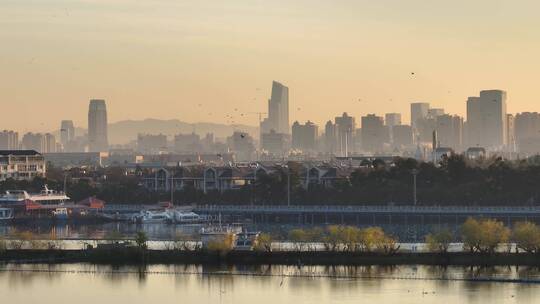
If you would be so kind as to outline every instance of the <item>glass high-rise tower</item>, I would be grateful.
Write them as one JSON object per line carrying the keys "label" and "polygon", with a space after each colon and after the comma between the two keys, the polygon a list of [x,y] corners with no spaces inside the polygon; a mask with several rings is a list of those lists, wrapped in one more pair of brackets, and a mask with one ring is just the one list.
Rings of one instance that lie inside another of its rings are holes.
{"label": "glass high-rise tower", "polygon": [[105,100],[92,99],[90,102],[88,116],[88,134],[89,152],[101,152],[108,151],[108,142],[107,119],[107,113]]}
{"label": "glass high-rise tower", "polygon": [[289,95],[288,88],[280,83],[273,80],[272,87],[271,97],[268,101],[268,117],[263,122],[261,126],[261,133],[268,133],[273,129],[276,133],[285,134],[290,134],[289,111]]}

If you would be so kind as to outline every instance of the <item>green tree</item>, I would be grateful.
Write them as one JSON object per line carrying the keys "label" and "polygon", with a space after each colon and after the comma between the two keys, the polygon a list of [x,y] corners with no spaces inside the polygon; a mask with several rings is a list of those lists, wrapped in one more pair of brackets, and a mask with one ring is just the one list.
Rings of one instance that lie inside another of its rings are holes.
{"label": "green tree", "polygon": [[148,238],[145,232],[142,231],[138,231],[136,234],[135,241],[137,245],[140,249],[147,249],[147,244]]}
{"label": "green tree", "polygon": [[426,236],[426,243],[429,251],[432,252],[446,253],[448,251],[449,245],[453,239],[453,234],[448,230],[442,230],[435,233],[431,233]]}

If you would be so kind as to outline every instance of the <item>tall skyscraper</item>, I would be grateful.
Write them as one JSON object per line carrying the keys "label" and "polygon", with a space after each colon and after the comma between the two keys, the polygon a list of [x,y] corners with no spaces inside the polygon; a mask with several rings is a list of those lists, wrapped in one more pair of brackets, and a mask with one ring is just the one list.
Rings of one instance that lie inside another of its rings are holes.
{"label": "tall skyscraper", "polygon": [[392,141],[392,149],[405,149],[410,148],[414,145],[413,131],[411,126],[407,125],[397,125],[392,127],[392,132],[393,136]]}
{"label": "tall skyscraper", "polygon": [[108,138],[107,113],[105,100],[100,100],[94,99],[90,101],[88,116],[88,130],[89,152],[99,152],[108,151]]}
{"label": "tall skyscraper", "polygon": [[308,121],[303,125],[296,121],[292,127],[292,148],[301,150],[304,152],[313,152],[317,149],[318,126],[310,121]]}
{"label": "tall skyscraper", "polygon": [[515,141],[519,152],[526,155],[536,154],[540,152],[540,113],[536,112],[524,112],[516,114],[514,122]]}
{"label": "tall skyscraper", "polygon": [[369,114],[361,118],[361,122],[362,146],[363,150],[371,152],[382,152],[384,144],[387,140],[387,136],[386,129],[384,126],[384,121],[382,117],[377,116],[374,114]]}
{"label": "tall skyscraper", "polygon": [[334,155],[336,154],[338,145],[337,130],[337,126],[329,120],[326,124],[325,126],[324,141],[324,148],[325,152]]}
{"label": "tall skyscraper", "polygon": [[393,138],[393,126],[397,126],[402,124],[402,120],[401,113],[386,113],[385,116],[385,128],[386,126],[389,142],[392,142]]}
{"label": "tall skyscraper", "polygon": [[516,145],[515,124],[515,119],[514,115],[510,114],[507,114],[506,118],[507,140],[508,151],[511,152],[516,152],[517,148]]}
{"label": "tall skyscraper", "polygon": [[416,128],[416,124],[419,119],[422,119],[427,117],[429,112],[430,104],[428,103],[423,103],[419,102],[417,103],[411,103],[411,126],[414,128],[412,129]]}
{"label": "tall skyscraper", "polygon": [[356,127],[355,118],[350,116],[345,112],[344,112],[341,117],[335,117],[335,123],[337,130],[337,141],[339,153],[340,156],[349,156],[350,152],[354,151],[355,143],[354,139],[355,137]]}
{"label": "tall skyscraper", "polygon": [[22,148],[26,150],[34,150],[41,153],[44,153],[44,138],[43,134],[37,133],[33,133],[29,132],[29,133],[24,134],[22,140]]}
{"label": "tall skyscraper", "polygon": [[467,101],[467,143],[469,147],[483,147],[488,149],[497,150],[503,149],[507,142],[506,92],[501,90],[485,90],[480,92],[480,97],[469,97]]}
{"label": "tall skyscraper", "polygon": [[289,95],[288,88],[280,83],[273,80],[272,87],[271,97],[268,102],[268,117],[261,124],[261,133],[268,133],[273,129],[276,133],[285,134],[290,134],[289,115]]}
{"label": "tall skyscraper", "polygon": [[70,142],[74,140],[75,136],[75,130],[74,125],[72,120],[62,120],[61,122],[60,137],[60,141],[65,150],[66,146],[67,147]]}
{"label": "tall skyscraper", "polygon": [[56,139],[54,135],[49,133],[47,133],[43,135],[42,140],[42,148],[41,152],[44,153],[52,153],[57,152],[57,144]]}
{"label": "tall skyscraper", "polygon": [[16,150],[19,148],[18,137],[18,133],[14,131],[6,130],[0,132],[0,150]]}
{"label": "tall skyscraper", "polygon": [[428,113],[428,117],[433,118],[437,118],[437,117],[445,114],[445,112],[443,108],[429,108]]}
{"label": "tall skyscraper", "polygon": [[385,125],[391,128],[391,127],[402,124],[402,120],[401,113],[386,113],[385,116]]}
{"label": "tall skyscraper", "polygon": [[463,130],[463,118],[459,116],[455,115],[444,114],[436,117],[436,127],[435,129],[437,132],[439,144],[440,147],[451,148],[456,151],[461,151],[463,147],[462,148]]}

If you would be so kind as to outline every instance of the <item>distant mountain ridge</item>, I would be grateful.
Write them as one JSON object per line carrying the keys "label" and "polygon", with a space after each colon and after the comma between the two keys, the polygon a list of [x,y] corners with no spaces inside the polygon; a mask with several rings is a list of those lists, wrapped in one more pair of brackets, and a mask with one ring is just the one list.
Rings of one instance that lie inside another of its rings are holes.
{"label": "distant mountain ridge", "polygon": [[[234,126],[216,123],[198,122],[200,123],[188,123],[175,119],[165,120],[148,118],[143,120],[125,120],[108,124],[109,144],[125,144],[137,139],[138,133],[149,134],[166,134],[169,138],[177,134],[181,133],[185,134],[194,132],[202,137],[209,133],[213,133],[215,138],[224,138],[230,136],[235,130],[244,132],[249,134],[255,138],[258,138],[259,128],[254,126],[242,125],[235,124]],[[88,132],[82,128],[76,128],[76,135],[78,136]],[[59,131],[55,131],[56,136],[59,136]]]}

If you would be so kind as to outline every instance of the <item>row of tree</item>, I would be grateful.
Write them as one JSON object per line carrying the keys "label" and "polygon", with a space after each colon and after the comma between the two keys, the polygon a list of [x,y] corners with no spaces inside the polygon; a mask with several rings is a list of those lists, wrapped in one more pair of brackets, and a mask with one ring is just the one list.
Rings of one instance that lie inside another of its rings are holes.
{"label": "row of tree", "polygon": [[[460,236],[463,243],[464,249],[472,253],[494,253],[503,244],[515,243],[516,247],[516,251],[523,251],[529,253],[540,253],[540,227],[533,222],[525,221],[516,223],[512,230],[504,225],[501,221],[490,219],[478,219],[469,218],[461,227],[460,232]],[[447,252],[450,244],[457,237],[447,230],[441,230],[441,231],[427,235],[426,242],[430,251],[435,252]],[[509,245],[506,250],[512,250]]]}
{"label": "row of tree", "polygon": [[[517,252],[540,253],[540,227],[534,223],[526,221],[516,223],[512,230],[505,226],[501,221],[490,219],[476,219],[470,218],[461,226],[458,236],[448,230],[443,230],[426,235],[425,242],[429,252],[447,253],[451,242],[459,240],[463,243],[463,250],[473,253],[494,253],[503,245],[507,245],[506,249],[510,250],[509,244],[513,241]],[[289,232],[286,239],[292,243],[295,249],[301,251],[306,250],[310,251],[316,250],[315,246],[321,243],[325,251],[364,252],[380,252],[390,254],[399,251],[398,239],[393,236],[387,234],[379,227],[360,228],[352,226],[341,226],[333,225],[325,228],[294,229]],[[271,250],[272,237],[268,234],[262,234],[259,239],[259,249],[269,251]]]}

